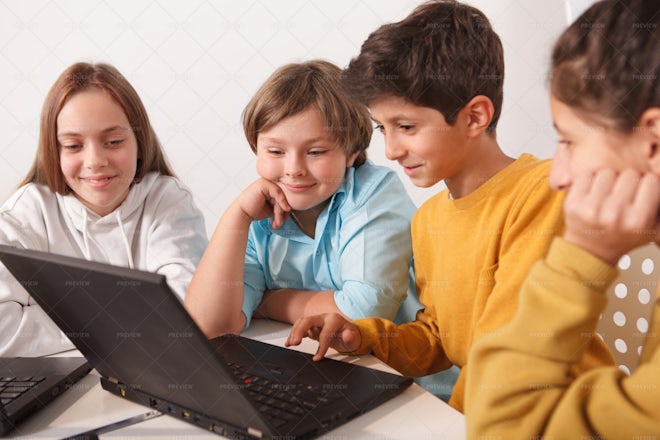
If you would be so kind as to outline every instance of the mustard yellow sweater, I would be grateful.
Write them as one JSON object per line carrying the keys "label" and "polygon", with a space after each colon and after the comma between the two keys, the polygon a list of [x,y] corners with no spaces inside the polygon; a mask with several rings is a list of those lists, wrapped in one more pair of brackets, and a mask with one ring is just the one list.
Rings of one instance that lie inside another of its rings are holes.
{"label": "mustard yellow sweater", "polygon": [[[516,308],[519,289],[532,264],[546,254],[552,239],[563,230],[562,209],[563,195],[551,189],[548,183],[550,163],[525,154],[487,181],[471,194],[456,200],[451,200],[447,191],[443,191],[426,202],[413,217],[412,234],[417,290],[424,309],[413,322],[398,326],[387,320],[372,318],[356,321],[362,335],[362,343],[356,353],[372,353],[406,376],[416,377],[438,372],[454,364],[462,368],[449,403],[459,411],[463,411],[464,383],[468,367],[468,352],[475,340],[499,327],[511,319]],[[597,358],[587,360],[588,367],[605,362],[612,364],[613,359],[604,344],[596,342],[589,352]]]}
{"label": "mustard yellow sweater", "polygon": [[534,266],[521,290],[520,307],[512,321],[497,333],[479,340],[469,358],[472,367],[467,378],[466,416],[469,438],[521,438],[579,438],[644,439],[657,438],[660,434],[660,302],[656,298],[652,321],[644,346],[640,364],[630,377],[615,367],[596,368],[572,380],[569,374],[570,366],[581,357],[598,324],[599,317],[606,305],[605,290],[617,275],[617,269],[558,237],[553,244],[546,259]]}

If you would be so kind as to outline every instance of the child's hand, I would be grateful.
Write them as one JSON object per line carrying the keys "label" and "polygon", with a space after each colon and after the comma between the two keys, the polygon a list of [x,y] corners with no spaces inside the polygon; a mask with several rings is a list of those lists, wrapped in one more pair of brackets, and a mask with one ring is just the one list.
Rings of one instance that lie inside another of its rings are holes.
{"label": "child's hand", "polygon": [[273,230],[281,227],[288,218],[291,208],[282,190],[274,183],[266,179],[260,178],[247,187],[240,195],[237,201],[242,212],[252,220],[259,220],[272,217],[272,224]]}
{"label": "child's hand", "polygon": [[357,327],[348,320],[339,314],[335,313],[330,313],[300,318],[294,323],[289,336],[285,342],[285,346],[299,345],[304,337],[308,337],[315,340],[319,341],[319,346],[313,360],[317,361],[322,359],[330,347],[340,352],[351,352],[356,350],[360,346],[361,340],[361,336]]}
{"label": "child's hand", "polygon": [[612,170],[606,169],[593,173],[579,175],[574,179],[565,199],[564,210],[566,225],[565,239],[579,246],[613,265],[626,253],[635,248],[653,241],[660,241],[659,215],[660,211],[660,177],[649,173],[641,174],[637,171],[629,169],[618,173]]}

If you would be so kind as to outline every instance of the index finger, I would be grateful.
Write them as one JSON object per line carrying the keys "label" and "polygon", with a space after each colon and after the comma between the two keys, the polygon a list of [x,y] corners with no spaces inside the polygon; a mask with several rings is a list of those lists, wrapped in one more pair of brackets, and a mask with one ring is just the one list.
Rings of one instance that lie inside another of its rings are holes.
{"label": "index finger", "polygon": [[307,336],[309,331],[313,328],[322,327],[324,322],[323,315],[315,315],[298,319],[293,325],[289,335],[284,345],[287,347],[300,344],[303,338]]}
{"label": "index finger", "polygon": [[633,201],[632,212],[641,212],[645,218],[644,228],[649,228],[645,232],[657,241],[660,236],[659,224],[660,222],[660,179],[653,174],[647,173],[641,179],[638,190]]}

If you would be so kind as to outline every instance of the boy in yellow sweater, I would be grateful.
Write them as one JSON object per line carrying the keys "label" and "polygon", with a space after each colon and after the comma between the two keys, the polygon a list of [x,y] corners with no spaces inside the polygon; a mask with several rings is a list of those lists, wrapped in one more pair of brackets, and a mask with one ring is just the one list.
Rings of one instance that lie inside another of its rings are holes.
{"label": "boy in yellow sweater", "polygon": [[660,244],[660,34],[660,3],[656,0],[609,0],[596,3],[563,33],[553,50],[550,80],[551,110],[560,139],[549,180],[554,188],[567,192],[564,209],[566,227],[562,238],[556,238],[544,260],[535,264],[521,289],[519,307],[511,323],[476,343],[468,361],[472,367],[467,377],[466,410],[469,438],[584,438],[641,439],[657,438],[660,434],[660,300],[656,299],[639,366],[630,377],[616,367],[597,368],[575,378],[568,374],[571,366],[585,353],[584,336],[593,334],[607,302],[605,292],[617,274],[616,264],[622,255],[649,242]]}
{"label": "boy in yellow sweater", "polygon": [[[344,84],[352,95],[369,106],[373,119],[384,136],[388,158],[399,163],[415,185],[427,188],[443,180],[447,188],[426,202],[414,216],[412,224],[413,249],[418,295],[424,307],[413,322],[398,326],[386,319],[363,319],[352,322],[333,314],[303,318],[295,323],[287,343],[296,346],[305,335],[320,340],[315,360],[323,357],[329,347],[356,354],[372,353],[405,375],[419,377],[455,366],[462,368],[448,403],[459,410],[463,409],[465,375],[468,369],[468,352],[474,341],[509,321],[516,308],[519,288],[531,265],[545,254],[552,238],[562,231],[561,209],[562,197],[547,185],[550,164],[525,153],[517,159],[506,156],[496,141],[496,127],[502,104],[503,52],[500,40],[481,11],[455,1],[433,1],[420,6],[401,22],[384,25],[370,35],[344,73]],[[613,362],[611,355],[600,339],[586,341],[588,347],[584,358],[576,359],[572,375],[596,365]]]}

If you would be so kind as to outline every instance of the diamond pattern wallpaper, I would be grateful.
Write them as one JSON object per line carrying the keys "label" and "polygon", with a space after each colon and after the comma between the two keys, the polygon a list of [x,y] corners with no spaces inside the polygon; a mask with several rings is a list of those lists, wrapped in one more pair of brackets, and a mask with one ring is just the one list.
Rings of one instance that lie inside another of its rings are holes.
{"label": "diamond pattern wallpaper", "polygon": [[[3,135],[0,139],[0,197],[3,201],[12,193],[34,159],[38,134],[39,115],[46,92],[63,69],[75,61],[100,61],[112,63],[129,79],[143,99],[159,137],[178,176],[192,189],[198,205],[205,214],[209,233],[213,230],[220,215],[241,189],[256,178],[253,155],[244,139],[240,122],[241,112],[252,94],[273,70],[282,64],[322,57],[343,67],[358,53],[362,41],[381,24],[403,18],[421,1],[335,0],[256,0],[118,1],[82,0],[30,1],[0,0],[0,119]],[[568,11],[564,1],[531,2],[527,0],[481,0],[468,2],[484,10],[503,40],[507,66],[503,114],[497,136],[506,153],[516,156],[526,151],[541,157],[552,157],[555,138],[549,113],[545,80],[550,44],[567,23]],[[377,163],[399,168],[385,158],[381,135],[375,132],[369,156]],[[440,185],[424,190],[413,187],[403,173],[399,174],[418,205],[438,190]]]}

